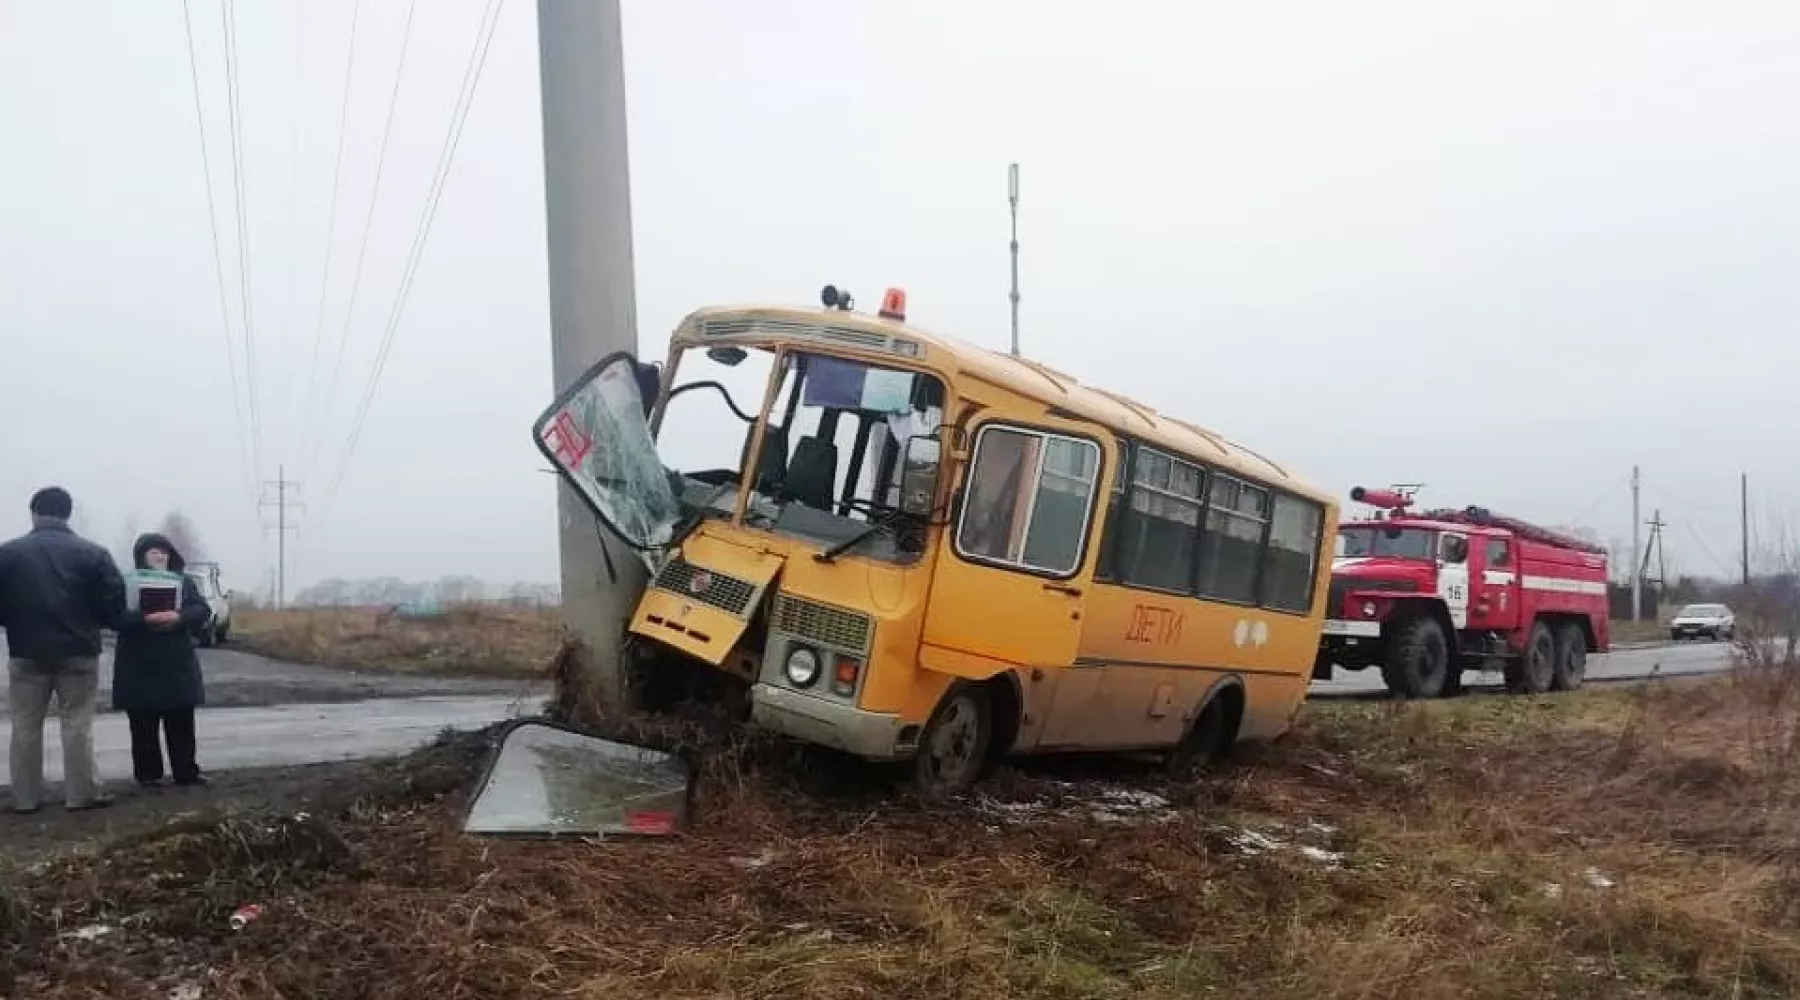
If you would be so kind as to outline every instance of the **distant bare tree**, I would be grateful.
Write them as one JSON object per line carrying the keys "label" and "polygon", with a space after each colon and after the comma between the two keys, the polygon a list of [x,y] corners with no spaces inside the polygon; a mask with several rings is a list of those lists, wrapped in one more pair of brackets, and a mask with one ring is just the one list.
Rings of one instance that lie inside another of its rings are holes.
{"label": "distant bare tree", "polygon": [[1792,665],[1800,651],[1800,536],[1791,524],[1782,522],[1767,530],[1756,565],[1762,571],[1753,577],[1747,590],[1737,597],[1741,617],[1740,628],[1752,656],[1762,656]]}
{"label": "distant bare tree", "polygon": [[196,530],[188,517],[177,509],[166,515],[159,530],[182,555],[187,560],[191,561],[205,558],[205,553]]}

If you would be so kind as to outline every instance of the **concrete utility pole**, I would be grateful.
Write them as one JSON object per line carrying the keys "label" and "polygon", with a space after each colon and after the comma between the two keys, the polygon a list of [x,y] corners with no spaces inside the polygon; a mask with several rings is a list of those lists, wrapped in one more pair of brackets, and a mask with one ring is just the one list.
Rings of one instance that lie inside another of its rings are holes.
{"label": "concrete utility pole", "polygon": [[1742,585],[1747,589],[1750,585],[1750,556],[1747,473],[1740,473],[1740,491],[1741,563]]}
{"label": "concrete utility pole", "polygon": [[1634,465],[1631,478],[1632,504],[1632,546],[1631,569],[1632,573],[1631,588],[1631,620],[1635,622],[1641,619],[1641,596],[1642,574],[1639,569],[1641,516],[1640,515],[1640,476],[1638,467]]}
{"label": "concrete utility pole", "polygon": [[[619,351],[636,352],[635,304],[620,0],[537,0],[544,152],[554,391],[560,392],[603,356]],[[646,576],[642,563],[627,548],[604,532],[578,497],[562,484],[558,491],[563,614],[584,644],[587,662],[609,707],[631,709],[620,656],[620,639]]]}
{"label": "concrete utility pole", "polygon": [[288,520],[288,509],[304,507],[297,499],[300,483],[286,480],[284,466],[278,466],[278,476],[276,480],[263,482],[264,494],[259,500],[259,507],[274,507],[276,511],[276,525],[278,557],[274,585],[274,607],[279,610],[285,607],[286,551],[286,539],[289,532],[298,526]]}

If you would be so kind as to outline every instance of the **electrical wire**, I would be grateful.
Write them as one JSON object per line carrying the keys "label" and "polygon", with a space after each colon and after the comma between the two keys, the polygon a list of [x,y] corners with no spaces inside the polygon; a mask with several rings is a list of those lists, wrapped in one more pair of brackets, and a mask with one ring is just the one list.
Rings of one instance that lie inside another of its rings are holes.
{"label": "electrical wire", "polygon": [[234,416],[233,431],[249,496],[254,502],[254,466],[244,439],[245,426],[240,384],[237,372],[236,344],[232,335],[226,281],[223,269],[223,254],[219,236],[215,205],[215,192],[210,170],[210,164],[190,7],[188,0],[183,0],[184,26],[200,148],[200,157],[207,202],[209,229],[212,243],[222,331],[227,353],[227,363]]}
{"label": "electrical wire", "polygon": [[447,182],[505,1],[489,0],[467,62],[463,79],[427,197],[421,212],[372,371],[352,424],[352,429],[328,487],[320,519],[328,516],[339,487],[353,457],[398,331],[399,325]]}
{"label": "electrical wire", "polygon": [[[400,85],[402,80],[411,37],[417,0],[409,0],[401,48],[393,81],[378,154],[375,173],[347,303],[330,376],[327,382],[325,402],[318,418],[321,427],[329,419],[339,384],[355,306],[362,279],[372,224],[378,202]],[[309,459],[308,468],[316,466],[325,435],[316,436],[313,452]]]}
{"label": "electrical wire", "polygon": [[251,423],[251,451],[256,479],[260,477],[260,451],[262,440],[258,386],[256,374],[253,296],[247,219],[244,206],[247,199],[247,181],[242,148],[242,116],[237,66],[235,20],[235,0],[223,0],[221,8],[224,40],[228,114],[238,241],[239,279],[244,330],[246,381]]}
{"label": "electrical wire", "polygon": [[338,213],[344,148],[355,59],[361,0],[354,0],[341,98],[330,200],[328,209],[324,264],[322,269],[311,356],[305,395],[306,426],[302,433],[316,433],[313,420],[321,346],[323,339],[326,298],[334,250],[335,224]]}

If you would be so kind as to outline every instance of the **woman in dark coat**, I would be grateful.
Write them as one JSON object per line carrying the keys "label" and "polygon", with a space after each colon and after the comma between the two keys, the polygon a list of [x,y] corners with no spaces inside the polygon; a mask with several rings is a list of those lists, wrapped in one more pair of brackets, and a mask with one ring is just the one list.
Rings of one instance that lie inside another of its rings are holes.
{"label": "woman in dark coat", "polygon": [[176,785],[204,785],[196,760],[195,709],[205,702],[201,670],[192,635],[205,625],[212,612],[195,583],[184,575],[185,560],[166,537],[155,533],[142,535],[133,546],[134,563],[138,571],[160,571],[180,576],[179,610],[146,613],[134,603],[125,613],[119,624],[114,660],[113,707],[127,714],[130,726],[134,775],[140,786],[149,787],[162,781],[164,770],[159,736],[166,738],[170,770]]}

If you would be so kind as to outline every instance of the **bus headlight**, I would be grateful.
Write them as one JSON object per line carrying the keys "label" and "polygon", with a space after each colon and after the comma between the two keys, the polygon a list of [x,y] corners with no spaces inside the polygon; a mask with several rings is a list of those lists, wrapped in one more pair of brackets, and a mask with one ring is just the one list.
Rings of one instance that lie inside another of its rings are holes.
{"label": "bus headlight", "polygon": [[821,671],[821,662],[819,657],[813,650],[803,647],[797,647],[790,652],[784,664],[784,672],[788,681],[797,688],[809,688],[818,681]]}

